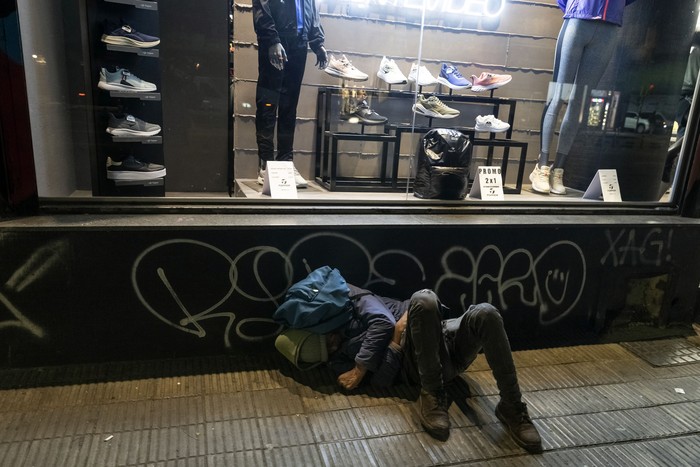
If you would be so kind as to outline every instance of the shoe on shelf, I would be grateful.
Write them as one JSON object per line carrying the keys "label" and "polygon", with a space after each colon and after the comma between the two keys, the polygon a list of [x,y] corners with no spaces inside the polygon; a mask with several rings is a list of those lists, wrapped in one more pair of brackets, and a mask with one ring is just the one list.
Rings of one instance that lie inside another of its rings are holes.
{"label": "shoe on shelf", "polygon": [[513,80],[511,75],[502,75],[483,72],[479,77],[472,75],[472,91],[479,92],[499,88]]}
{"label": "shoe on shelf", "polygon": [[257,178],[257,182],[260,186],[264,185],[264,178],[266,173],[266,169],[259,169]]}
{"label": "shoe on shelf", "polygon": [[540,166],[536,164],[534,170],[529,176],[529,178],[532,184],[532,189],[536,192],[550,194],[550,166]]}
{"label": "shoe on shelf", "polygon": [[550,193],[558,195],[566,195],[566,189],[563,183],[563,179],[564,169],[560,168],[551,169],[550,176]]}
{"label": "shoe on shelf", "polygon": [[450,422],[448,414],[449,402],[445,390],[443,389],[433,392],[429,392],[421,389],[419,400],[419,416],[421,424],[428,434],[441,441],[445,441],[449,438]]}
{"label": "shoe on shelf", "polygon": [[294,165],[294,173],[295,183],[297,188],[306,188],[308,187],[308,183],[306,179],[305,180]]}
{"label": "shoe on shelf", "polygon": [[327,74],[344,79],[356,81],[364,81],[368,79],[368,75],[358,69],[349,61],[345,55],[342,55],[340,59],[337,59],[330,53],[328,64],[324,70]]}
{"label": "shoe on shelf", "polygon": [[438,83],[445,85],[451,89],[456,90],[467,89],[471,87],[472,83],[467,79],[452,65],[448,63],[442,63],[441,70],[439,75],[437,78]]}
{"label": "shoe on shelf", "polygon": [[98,84],[98,88],[111,91],[151,92],[156,91],[156,85],[141,79],[134,75],[127,69],[116,67],[116,70],[112,72],[103,67],[100,72],[100,76]]}
{"label": "shoe on shelf", "polygon": [[379,69],[377,73],[377,77],[389,84],[406,84],[407,80],[406,76],[402,73],[398,66],[393,59],[388,59],[384,56],[380,63]]}
{"label": "shoe on shelf", "polygon": [[119,45],[140,48],[148,48],[153,47],[159,44],[160,40],[158,37],[152,36],[138,32],[132,27],[124,23],[122,26],[111,30],[102,35],[101,40],[102,42],[113,45]]}
{"label": "shoe on shelf", "polygon": [[146,163],[134,158],[133,156],[128,156],[120,162],[116,162],[109,158],[107,164],[107,178],[114,180],[149,180],[164,177],[167,171],[163,165],[151,163]]}
{"label": "shoe on shelf", "polygon": [[106,132],[114,136],[153,136],[161,132],[161,127],[159,125],[146,122],[129,114],[125,114],[118,116],[112,113],[109,113],[108,128],[107,126]]}
{"label": "shoe on shelf", "polygon": [[443,119],[450,119],[459,116],[460,111],[452,108],[446,105],[436,96],[425,97],[420,93],[417,98],[416,102],[413,106],[413,112],[424,116]]}
{"label": "shoe on shelf", "polygon": [[541,439],[537,429],[530,419],[525,403],[519,402],[515,404],[507,404],[500,400],[495,411],[496,416],[505,426],[508,432],[516,443],[531,453],[542,453],[543,449]]}
{"label": "shoe on shelf", "polygon": [[340,119],[347,120],[351,123],[362,123],[366,125],[380,125],[386,122],[388,119],[371,109],[365,100],[362,100],[357,103],[353,112],[345,114],[341,114]]}
{"label": "shoe on shelf", "polygon": [[507,131],[510,127],[509,124],[498,119],[493,115],[488,115],[484,116],[477,116],[476,121],[475,130],[478,131],[491,132],[495,133]]}
{"label": "shoe on shelf", "polygon": [[417,63],[413,63],[410,71],[408,77],[408,81],[414,82],[419,86],[428,86],[437,84],[438,80],[429,72],[425,66],[418,66]]}

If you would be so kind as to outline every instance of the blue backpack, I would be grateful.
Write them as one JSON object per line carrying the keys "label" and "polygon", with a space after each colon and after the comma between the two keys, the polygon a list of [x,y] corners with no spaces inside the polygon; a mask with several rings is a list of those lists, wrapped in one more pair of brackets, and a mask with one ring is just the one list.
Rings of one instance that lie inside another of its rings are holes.
{"label": "blue backpack", "polygon": [[301,329],[320,334],[325,334],[346,324],[353,317],[349,288],[345,280],[337,269],[327,266],[323,266],[311,272],[307,277],[291,286],[286,295],[284,303],[274,312],[273,319],[278,323],[288,328]]}

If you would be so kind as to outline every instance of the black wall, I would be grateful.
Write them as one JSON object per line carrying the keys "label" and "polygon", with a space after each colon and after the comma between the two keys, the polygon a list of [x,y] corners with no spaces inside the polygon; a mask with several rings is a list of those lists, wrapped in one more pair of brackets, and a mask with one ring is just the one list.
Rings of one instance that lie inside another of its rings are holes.
{"label": "black wall", "polygon": [[472,302],[489,301],[501,309],[515,349],[608,341],[616,338],[611,326],[625,311],[625,301],[632,281],[661,276],[654,288],[661,292],[662,312],[647,319],[647,326],[662,334],[678,324],[690,325],[700,273],[696,243],[698,229],[692,225],[557,226],[529,221],[521,225],[474,226],[303,227],[275,226],[156,230],[135,230],[126,223],[119,228],[34,231],[4,229],[0,234],[0,366],[16,366],[227,353],[241,354],[271,350],[277,326],[269,319],[289,284],[305,276],[307,269],[327,264],[339,268],[349,282],[398,298],[407,297],[418,288],[433,288],[456,315]]}

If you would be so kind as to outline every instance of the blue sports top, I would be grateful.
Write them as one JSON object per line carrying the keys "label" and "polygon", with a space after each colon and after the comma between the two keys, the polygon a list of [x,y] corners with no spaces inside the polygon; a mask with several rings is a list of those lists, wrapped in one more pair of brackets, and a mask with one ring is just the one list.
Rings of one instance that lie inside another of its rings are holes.
{"label": "blue sports top", "polygon": [[558,5],[564,13],[564,18],[570,18],[592,20],[601,20],[622,26],[624,8],[636,0],[558,0]]}

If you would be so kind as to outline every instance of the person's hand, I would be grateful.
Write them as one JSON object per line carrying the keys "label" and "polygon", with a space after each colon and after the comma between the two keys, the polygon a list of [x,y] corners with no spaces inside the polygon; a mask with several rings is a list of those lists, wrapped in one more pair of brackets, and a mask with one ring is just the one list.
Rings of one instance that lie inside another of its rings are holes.
{"label": "person's hand", "polygon": [[315,64],[318,68],[322,70],[326,68],[328,61],[327,53],[324,47],[322,45],[316,52],[317,60]]}
{"label": "person's hand", "polygon": [[366,373],[366,369],[357,364],[353,369],[347,372],[340,375],[337,380],[338,384],[343,388],[347,390],[351,390],[357,388],[361,382]]}
{"label": "person's hand", "polygon": [[270,62],[274,67],[280,71],[284,69],[284,65],[288,60],[286,52],[283,46],[279,43],[269,46],[268,53]]}
{"label": "person's hand", "polygon": [[407,325],[408,312],[403,314],[403,315],[396,324],[394,330],[393,339],[392,337],[392,342],[400,346],[401,341],[401,337]]}

